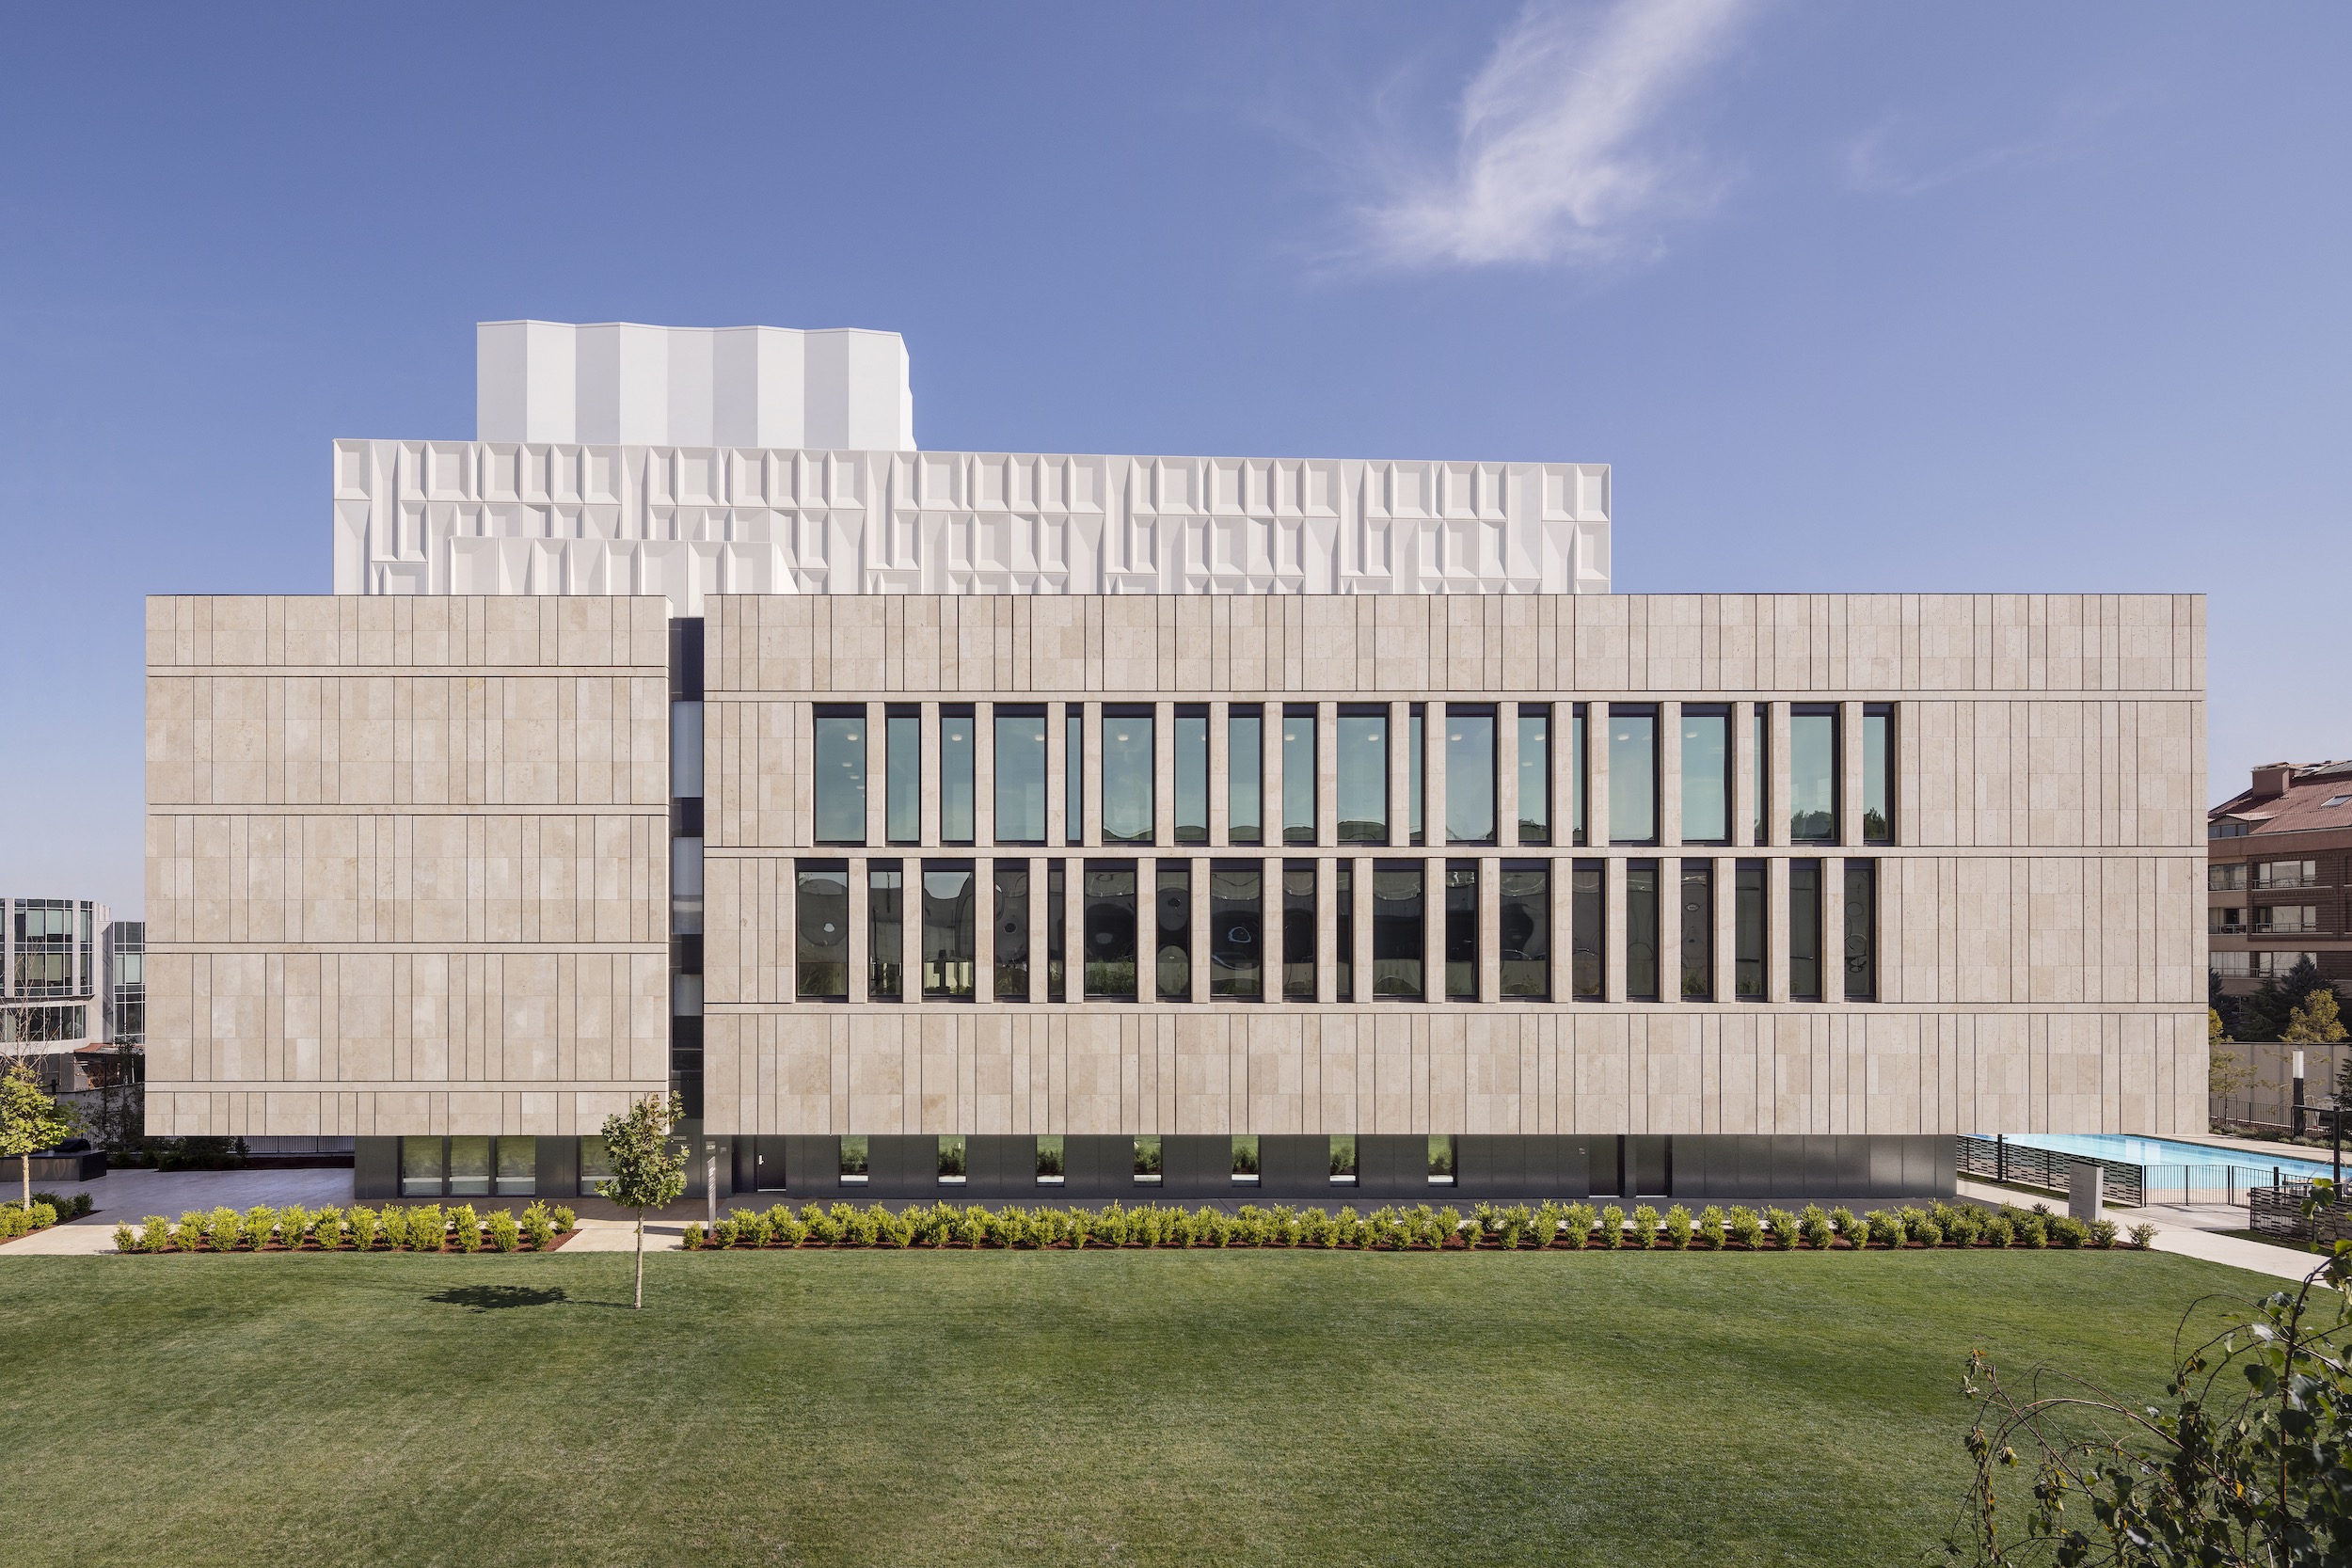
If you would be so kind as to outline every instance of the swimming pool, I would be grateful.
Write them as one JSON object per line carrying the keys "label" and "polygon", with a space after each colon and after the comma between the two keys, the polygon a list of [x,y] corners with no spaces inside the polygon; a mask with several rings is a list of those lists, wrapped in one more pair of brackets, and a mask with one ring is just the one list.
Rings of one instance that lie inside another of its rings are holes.
{"label": "swimming pool", "polygon": [[2286,1180],[2304,1180],[2330,1175],[2330,1163],[2298,1156],[2262,1154],[2152,1137],[2112,1133],[2084,1134],[2031,1133],[2007,1135],[2009,1145],[2047,1149],[2154,1167],[2230,1167],[2260,1173],[2265,1184],[2274,1166]]}

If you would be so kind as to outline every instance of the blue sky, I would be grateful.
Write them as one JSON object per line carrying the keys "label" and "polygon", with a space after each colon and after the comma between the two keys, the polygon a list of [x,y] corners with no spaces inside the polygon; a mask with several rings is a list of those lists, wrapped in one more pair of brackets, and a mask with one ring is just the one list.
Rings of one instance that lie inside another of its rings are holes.
{"label": "blue sky", "polygon": [[0,24],[0,890],[141,903],[141,594],[326,590],[329,439],[470,436],[472,323],[499,317],[896,328],[911,344],[920,443],[937,448],[1602,460],[1615,465],[1618,590],[2200,590],[2210,594],[2210,793],[2226,797],[2254,761],[2352,755],[2352,712],[2336,615],[2352,554],[2349,11],[2341,7],[1947,6],[1640,0],[1629,4],[747,8],[8,8]]}

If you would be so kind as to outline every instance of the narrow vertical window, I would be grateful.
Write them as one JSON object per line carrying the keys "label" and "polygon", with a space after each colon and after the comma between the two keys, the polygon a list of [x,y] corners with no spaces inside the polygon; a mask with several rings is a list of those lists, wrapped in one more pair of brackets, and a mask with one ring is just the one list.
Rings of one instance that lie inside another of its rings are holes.
{"label": "narrow vertical window", "polygon": [[1066,706],[1065,728],[1065,844],[1076,847],[1084,843],[1084,796],[1083,784],[1085,773],[1084,715],[1080,704],[1071,704]]}
{"label": "narrow vertical window", "polygon": [[1414,862],[1378,862],[1373,873],[1374,999],[1419,1000],[1423,995],[1424,937],[1424,867]]}
{"label": "narrow vertical window", "polygon": [[935,1161],[937,1179],[942,1184],[963,1185],[968,1178],[968,1144],[964,1134],[941,1134],[936,1139]]}
{"label": "narrow vertical window", "polygon": [[1492,844],[1496,839],[1495,784],[1495,717],[1491,705],[1449,705],[1446,709],[1445,790],[1448,843]]}
{"label": "narrow vertical window", "polygon": [[1793,706],[1789,723],[1789,836],[1794,843],[1836,843],[1837,836],[1838,752],[1837,709],[1831,705]]}
{"label": "narrow vertical window", "polygon": [[843,1135],[839,1141],[839,1160],[838,1178],[844,1184],[866,1184],[870,1176],[870,1152],[868,1135]]}
{"label": "narrow vertical window", "polygon": [[1500,969],[1499,987],[1502,997],[1542,1001],[1549,997],[1550,894],[1549,861],[1505,861],[1500,869],[1498,942]]}
{"label": "narrow vertical window", "polygon": [[1042,1134],[1036,1139],[1034,1168],[1038,1184],[1058,1186],[1064,1184],[1066,1178],[1066,1142],[1063,1134]]}
{"label": "narrow vertical window", "polygon": [[1409,705],[1407,728],[1407,824],[1409,844],[1418,846],[1426,843],[1424,812],[1425,765],[1425,705],[1416,703]]}
{"label": "narrow vertical window", "polygon": [[1357,1001],[1354,960],[1355,947],[1354,870],[1352,862],[1336,862],[1334,883],[1336,962],[1335,967],[1335,999],[1343,1004]]}
{"label": "narrow vertical window", "polygon": [[1173,740],[1174,836],[1177,844],[1205,844],[1209,842],[1208,707],[1189,705],[1175,709]]}
{"label": "narrow vertical window", "polygon": [[1427,1182],[1435,1187],[1454,1185],[1458,1163],[1457,1159],[1456,1139],[1452,1134],[1430,1134],[1427,1139]]}
{"label": "narrow vertical window", "polygon": [[1876,704],[1865,705],[1862,718],[1863,736],[1862,782],[1863,834],[1866,843],[1885,844],[1893,842],[1893,810],[1891,754],[1893,713],[1891,705]]}
{"label": "narrow vertical window", "polygon": [[1520,704],[1518,715],[1518,752],[1517,773],[1518,841],[1522,846],[1540,846],[1551,844],[1551,795],[1550,709],[1549,705]]}
{"label": "narrow vertical window", "polygon": [[1680,996],[1686,1001],[1709,1001],[1713,999],[1714,891],[1711,861],[1685,860],[1679,863],[1678,908],[1680,954]]}
{"label": "narrow vertical window", "polygon": [[1736,997],[1743,1001],[1763,1001],[1767,993],[1766,977],[1768,917],[1766,900],[1766,863],[1760,860],[1738,861],[1735,873],[1735,941],[1734,974]]}
{"label": "narrow vertical window", "polygon": [[1155,994],[1158,1000],[1168,1002],[1189,1001],[1191,993],[1191,895],[1189,862],[1155,861]]}
{"label": "narrow vertical window", "polygon": [[1316,711],[1312,705],[1286,705],[1282,710],[1282,843],[1310,846],[1316,842]]}
{"label": "narrow vertical window", "polygon": [[875,1001],[896,1001],[902,998],[904,918],[902,873],[897,863],[868,863],[868,996]]}
{"label": "narrow vertical window", "polygon": [[671,842],[672,934],[700,934],[703,929],[704,899],[704,862],[705,839],[698,837],[675,837]]}
{"label": "narrow vertical window", "polygon": [[698,798],[704,795],[704,744],[705,705],[702,701],[674,702],[671,706],[671,793],[674,798]]}
{"label": "narrow vertical window", "polygon": [[1588,754],[1588,720],[1585,704],[1573,704],[1569,727],[1570,778],[1570,842],[1578,847],[1588,844],[1587,809],[1589,770]]}
{"label": "narrow vertical window", "polygon": [[1046,714],[1042,706],[998,705],[993,711],[993,745],[994,841],[1012,845],[1042,845],[1046,836]]}
{"label": "narrow vertical window", "polygon": [[798,864],[796,911],[798,996],[806,999],[842,1000],[849,994],[849,890],[847,863],[803,861]]}
{"label": "narrow vertical window", "polygon": [[1848,860],[1844,862],[1843,913],[1844,931],[1843,953],[1844,974],[1843,994],[1847,1001],[1868,1001],[1876,999],[1876,862],[1871,860]]}
{"label": "narrow vertical window", "polygon": [[1611,705],[1609,711],[1609,841],[1618,844],[1649,844],[1657,837],[1657,709],[1651,705]]}
{"label": "narrow vertical window", "polygon": [[1161,1183],[1164,1173],[1162,1141],[1158,1135],[1136,1135],[1133,1141],[1132,1166],[1134,1179],[1138,1184],[1156,1185]]}
{"label": "narrow vertical window", "polygon": [[1822,901],[1820,880],[1822,863],[1813,858],[1788,861],[1788,934],[1789,990],[1793,1000],[1819,1001],[1823,996],[1820,956]]}
{"label": "narrow vertical window", "polygon": [[1354,1185],[1359,1176],[1359,1154],[1356,1138],[1350,1134],[1336,1134],[1328,1138],[1328,1161],[1330,1180],[1334,1184]]}
{"label": "narrow vertical window", "polygon": [[822,844],[863,845],[866,837],[866,717],[863,707],[819,707],[815,718],[814,800],[815,814],[814,841]]}
{"label": "narrow vertical window", "polygon": [[1147,845],[1152,842],[1154,828],[1153,717],[1148,706],[1104,706],[1101,738],[1102,802],[1102,835],[1105,844]]}
{"label": "narrow vertical window", "polygon": [[1579,860],[1573,863],[1570,886],[1571,950],[1571,994],[1578,1000],[1598,1001],[1605,998],[1605,863],[1598,860]]}
{"label": "narrow vertical window", "polygon": [[922,778],[920,709],[916,707],[893,705],[885,715],[886,778],[885,830],[888,841],[898,846],[920,843]]}
{"label": "narrow vertical window", "polygon": [[449,1193],[453,1196],[487,1196],[490,1188],[491,1139],[485,1136],[453,1136],[449,1139]]}
{"label": "narrow vertical window", "polygon": [[1088,998],[1132,1001],[1136,998],[1137,872],[1134,862],[1087,861],[1083,863],[1084,989]]}
{"label": "narrow vertical window", "polygon": [[1214,862],[1211,873],[1211,997],[1223,1000],[1258,1001],[1263,997],[1263,944],[1261,939],[1263,912],[1263,873],[1261,862]]}
{"label": "narrow vertical window", "polygon": [[1282,995],[1289,1000],[1313,1002],[1316,990],[1316,861],[1295,860],[1285,863],[1282,889]]}
{"label": "narrow vertical window", "polygon": [[1731,830],[1730,716],[1728,707],[1684,705],[1680,711],[1681,842],[1697,844],[1728,843]]}
{"label": "narrow vertical window", "polygon": [[1230,1139],[1229,1159],[1232,1180],[1238,1184],[1255,1186],[1261,1180],[1260,1140],[1256,1134],[1234,1134]]}
{"label": "narrow vertical window", "polygon": [[971,862],[923,862],[921,927],[924,998],[966,1001],[973,1000],[977,946],[975,872]]}
{"label": "narrow vertical window", "polygon": [[993,997],[995,1001],[1025,1003],[1032,999],[1029,946],[1030,869],[1028,861],[993,862]]}
{"label": "narrow vertical window", "polygon": [[941,842],[948,844],[969,844],[974,842],[976,827],[976,721],[971,705],[943,705],[940,718],[941,748]]}
{"label": "narrow vertical window", "polygon": [[1478,1001],[1479,937],[1479,863],[1474,860],[1454,860],[1446,864],[1444,896],[1444,942],[1445,994],[1449,1000]]}
{"label": "narrow vertical window", "polygon": [[1263,708],[1257,705],[1235,705],[1228,710],[1228,842],[1236,845],[1263,843]]}
{"label": "narrow vertical window", "polygon": [[1067,949],[1067,894],[1065,862],[1057,858],[1048,863],[1046,927],[1047,936],[1047,999],[1055,1004],[1068,1001]]}
{"label": "narrow vertical window", "polygon": [[1627,861],[1627,998],[1653,1001],[1660,999],[1660,863],[1654,859]]}
{"label": "narrow vertical window", "polygon": [[1336,725],[1336,836],[1339,843],[1388,844],[1389,779],[1388,710],[1384,705],[1344,705],[1339,708]]}
{"label": "narrow vertical window", "polygon": [[1770,736],[1769,705],[1758,703],[1754,705],[1752,759],[1754,800],[1753,843],[1759,847],[1769,845],[1770,798]]}

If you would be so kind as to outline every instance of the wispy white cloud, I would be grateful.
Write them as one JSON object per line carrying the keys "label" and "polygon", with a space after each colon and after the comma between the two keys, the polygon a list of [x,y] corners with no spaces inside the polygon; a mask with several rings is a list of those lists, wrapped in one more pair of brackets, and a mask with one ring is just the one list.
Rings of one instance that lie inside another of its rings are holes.
{"label": "wispy white cloud", "polygon": [[2122,90],[2076,92],[2046,111],[2018,114],[2012,119],[2036,122],[2027,135],[1994,138],[1975,134],[1980,127],[1941,125],[1906,115],[1890,115],[1847,141],[1839,150],[1840,171],[1847,188],[1864,195],[1910,197],[2008,167],[2042,166],[2063,162],[2090,151],[2109,122],[2131,105],[2131,96]]}
{"label": "wispy white cloud", "polygon": [[1519,263],[1605,261],[1657,245],[1661,222],[1702,209],[1715,197],[1716,183],[1665,126],[1666,113],[1721,53],[1750,8],[1750,0],[1618,0],[1607,7],[1530,0],[1463,93],[1453,144],[1432,152],[1389,139],[1365,150],[1375,195],[1357,209],[1351,254],[1358,262],[1412,269]]}

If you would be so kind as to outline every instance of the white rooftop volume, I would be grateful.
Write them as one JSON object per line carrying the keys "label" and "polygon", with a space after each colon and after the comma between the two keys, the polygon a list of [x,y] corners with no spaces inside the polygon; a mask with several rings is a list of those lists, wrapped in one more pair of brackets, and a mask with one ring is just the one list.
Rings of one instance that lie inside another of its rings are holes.
{"label": "white rooftop volume", "polygon": [[706,594],[1606,594],[1610,590],[1611,471],[1604,464],[922,451],[913,448],[905,350],[896,334],[509,322],[479,326],[477,440],[337,440],[333,451],[334,592],[357,594],[660,594],[678,616],[700,614]]}
{"label": "white rooftop volume", "polygon": [[913,400],[905,344],[897,333],[854,329],[803,330],[761,326],[690,328],[616,323],[591,325],[511,321],[477,325],[477,438],[483,441],[663,446],[914,450]]}

